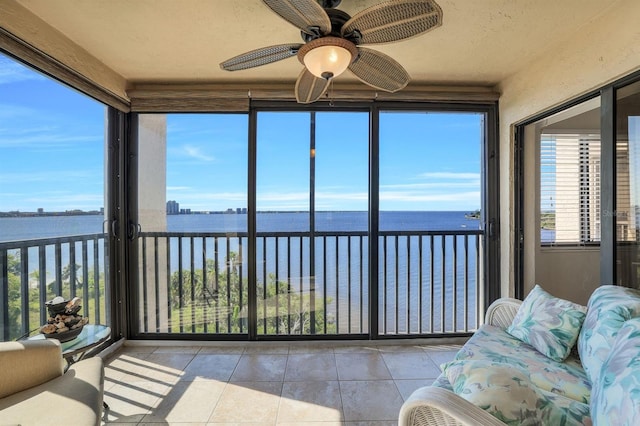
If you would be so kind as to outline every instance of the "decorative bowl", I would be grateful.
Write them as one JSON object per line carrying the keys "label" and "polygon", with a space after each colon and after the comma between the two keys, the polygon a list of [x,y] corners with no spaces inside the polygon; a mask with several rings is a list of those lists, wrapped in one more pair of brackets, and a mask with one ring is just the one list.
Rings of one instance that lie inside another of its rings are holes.
{"label": "decorative bowl", "polygon": [[73,329],[60,333],[53,333],[49,334],[43,333],[45,337],[58,340],[62,343],[72,340],[78,336],[81,332],[84,326],[83,323],[80,327]]}

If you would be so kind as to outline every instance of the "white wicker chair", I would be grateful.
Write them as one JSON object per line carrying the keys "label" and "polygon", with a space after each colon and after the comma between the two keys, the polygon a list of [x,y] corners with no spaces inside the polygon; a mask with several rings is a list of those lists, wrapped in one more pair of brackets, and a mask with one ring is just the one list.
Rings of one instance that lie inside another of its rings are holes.
{"label": "white wicker chair", "polygon": [[[437,387],[423,387],[415,391],[402,406],[399,416],[399,426],[505,426],[505,424],[490,414],[448,390]],[[495,301],[487,310],[485,317],[485,323],[504,329],[511,323],[522,301],[510,298],[503,298]]]}

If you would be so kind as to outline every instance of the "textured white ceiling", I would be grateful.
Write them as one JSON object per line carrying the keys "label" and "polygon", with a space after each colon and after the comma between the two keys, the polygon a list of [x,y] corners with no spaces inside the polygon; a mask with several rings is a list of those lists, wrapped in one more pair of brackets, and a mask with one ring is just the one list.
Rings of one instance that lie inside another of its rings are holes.
{"label": "textured white ceiling", "polygon": [[[219,62],[243,52],[274,44],[301,42],[299,31],[271,11],[259,0],[18,0],[20,4],[61,32],[113,70],[131,82],[190,82],[295,81],[302,66],[295,57],[247,71],[226,72],[219,68]],[[549,52],[555,45],[588,29],[591,22],[618,0],[436,0],[443,10],[443,26],[413,39],[386,45],[368,45],[393,57],[406,68],[414,82],[429,84],[460,84],[493,85]],[[343,0],[339,8],[352,15],[381,0]],[[357,81],[350,73],[337,77],[341,81]]]}

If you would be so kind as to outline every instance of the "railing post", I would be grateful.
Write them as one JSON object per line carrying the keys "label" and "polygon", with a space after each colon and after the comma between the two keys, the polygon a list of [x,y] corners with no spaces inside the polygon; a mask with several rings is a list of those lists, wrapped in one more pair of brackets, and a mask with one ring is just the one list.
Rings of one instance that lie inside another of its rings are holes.
{"label": "railing post", "polygon": [[9,302],[8,298],[9,292],[8,267],[8,254],[6,249],[2,249],[0,252],[0,322],[0,341],[8,341],[10,329],[9,324]]}

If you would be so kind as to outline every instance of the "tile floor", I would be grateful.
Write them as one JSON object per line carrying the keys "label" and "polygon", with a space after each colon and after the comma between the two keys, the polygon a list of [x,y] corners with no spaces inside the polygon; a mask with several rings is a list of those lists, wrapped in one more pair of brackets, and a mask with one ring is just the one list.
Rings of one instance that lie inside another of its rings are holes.
{"label": "tile floor", "polygon": [[401,404],[418,387],[429,385],[439,374],[439,365],[452,359],[459,346],[449,345],[434,346],[405,344],[399,345],[362,345],[320,342],[315,344],[267,344],[224,346],[126,346],[106,362],[105,401],[111,406],[104,416],[108,424],[169,425],[319,425],[382,426],[395,425]]}

